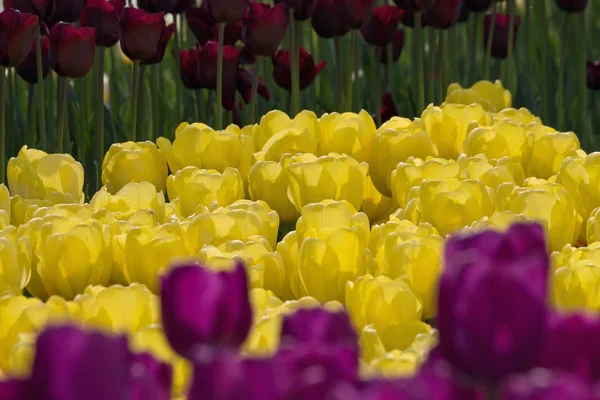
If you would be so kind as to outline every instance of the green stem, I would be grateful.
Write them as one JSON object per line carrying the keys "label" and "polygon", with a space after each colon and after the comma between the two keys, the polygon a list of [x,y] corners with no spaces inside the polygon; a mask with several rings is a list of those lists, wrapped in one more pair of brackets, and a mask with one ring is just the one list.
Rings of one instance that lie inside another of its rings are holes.
{"label": "green stem", "polygon": [[491,21],[488,31],[488,40],[486,44],[486,52],[484,62],[484,70],[483,68],[484,74],[483,79],[488,80],[490,74],[491,52],[494,33],[495,29],[495,25],[497,12],[497,6],[498,8],[497,2],[494,1],[492,8]]}
{"label": "green stem", "polygon": [[130,140],[136,143],[137,139],[137,116],[138,112],[139,92],[139,72],[140,68],[139,61],[135,60],[137,61],[133,61],[133,65],[132,82],[133,86],[132,91],[132,99],[131,122],[131,135]]}
{"label": "green stem", "polygon": [[[381,87],[380,64],[379,62],[374,62],[374,76],[373,82],[375,91],[376,117],[376,121],[377,127],[381,126],[382,122],[381,111],[382,91]],[[379,60],[380,53],[383,49],[379,47],[374,47],[374,60]]]}
{"label": "green stem", "polygon": [[342,92],[343,71],[342,64],[342,37],[337,35],[334,39],[335,58],[336,70],[336,81],[335,104],[335,112],[342,112],[342,103],[343,99]]}
{"label": "green stem", "polygon": [[213,95],[212,91],[208,91],[207,101],[205,105],[205,121],[201,121],[207,123],[211,120],[213,107],[212,106],[213,99]]}
{"label": "green stem", "polygon": [[434,88],[435,80],[435,76],[436,53],[434,50],[436,47],[436,34],[434,28],[428,29],[429,41],[429,53],[427,69],[427,97],[429,103],[435,103],[435,86]]}
{"label": "green stem", "polygon": [[[146,66],[141,63],[139,67],[138,86],[138,102],[136,120],[137,118],[136,127],[137,125],[138,135],[137,133],[138,140],[142,140],[146,139],[148,135],[147,131],[147,127],[145,125],[145,118],[143,118],[145,113],[143,112],[145,105],[146,92],[145,75]],[[145,131],[144,137],[141,137],[140,133]]]}
{"label": "green stem", "polygon": [[564,84],[566,61],[567,36],[569,19],[570,13],[564,13],[565,17],[564,18],[561,34],[561,40],[560,44],[561,48],[559,66],[558,84],[557,93],[557,129],[561,130],[561,131],[565,129],[565,108],[566,106],[564,96]]}
{"label": "green stem", "polygon": [[174,101],[176,124],[180,123],[182,119],[181,112],[181,81],[179,77],[180,69],[179,61],[180,38],[180,29],[181,25],[179,19],[180,17],[176,16],[174,17],[175,29],[175,39],[173,44],[175,52],[175,65],[176,70],[173,75],[175,78],[175,103]]}
{"label": "green stem", "polygon": [[[352,112],[353,92],[353,77],[355,70],[355,58],[357,42],[357,30],[352,30],[350,34],[350,48],[348,52],[348,72],[347,76],[346,97],[346,111]],[[374,60],[375,63],[379,63],[379,60]]]}
{"label": "green stem", "polygon": [[[95,122],[94,149],[96,165],[101,166],[105,155],[104,132],[104,76],[105,54],[105,48],[98,45],[97,50],[95,77],[94,75],[95,82],[94,86],[95,90],[95,99],[94,104],[95,108],[94,112]],[[96,168],[96,172],[98,175],[101,173],[100,168]],[[117,95],[114,92],[113,95]],[[98,186],[97,190],[100,189]]]}
{"label": "green stem", "polygon": [[36,147],[35,138],[35,130],[36,126],[35,121],[35,115],[34,102],[36,94],[36,90],[37,86],[36,84],[29,83],[27,93],[28,93],[27,102],[27,122],[25,136],[25,144],[29,147]]}
{"label": "green stem", "polygon": [[36,68],[38,91],[38,117],[39,139],[39,146],[41,150],[47,150],[45,106],[45,96],[42,64],[41,41],[41,35],[39,23],[36,32],[35,42],[36,50]]}
{"label": "green stem", "polygon": [[381,50],[387,52],[386,57],[386,66],[388,79],[387,86],[389,92],[393,94],[395,90],[395,84],[393,62],[393,43],[391,43],[386,46],[386,48]]}
{"label": "green stem", "polygon": [[[257,92],[259,80],[259,74],[258,67],[261,60],[261,56],[256,56],[256,61],[254,66],[252,83],[251,88],[251,92],[250,115],[250,124],[254,124],[256,121],[256,112],[257,96]],[[291,114],[294,115],[296,114]]]}
{"label": "green stem", "polygon": [[[151,91],[152,117],[152,129],[148,131],[148,140],[154,141],[157,137],[162,136],[162,127],[159,121],[160,117],[159,104],[159,100],[160,96],[159,91],[159,64],[155,64],[150,67],[151,79],[150,83]],[[175,80],[179,80],[177,76]]]}
{"label": "green stem", "polygon": [[579,71],[577,75],[578,79],[578,103],[580,106],[580,118],[578,131],[585,134],[586,150],[591,151],[593,138],[592,135],[592,129],[588,122],[589,121],[588,108],[588,101],[586,79],[587,74],[586,69],[587,56],[586,51],[586,42],[587,36],[586,17],[584,13],[580,13],[579,16],[581,20],[579,24],[579,28],[581,31],[578,42],[580,49],[578,53],[579,57],[578,62]]}
{"label": "green stem", "polygon": [[201,89],[197,89],[195,90],[196,110],[196,118],[197,122],[204,122],[203,115],[204,110],[203,109],[203,94]]}
{"label": "green stem", "polygon": [[542,116],[542,119],[549,118],[550,112],[550,103],[549,80],[549,50],[550,44],[549,39],[548,18],[545,0],[538,0],[536,6],[539,13],[538,16],[538,22],[541,26],[540,29],[541,57],[541,69],[542,79],[540,80],[541,84]]}
{"label": "green stem", "polygon": [[422,22],[421,20],[422,12],[414,12],[415,27],[414,31],[415,37],[414,43],[415,47],[415,66],[417,78],[417,115],[421,114],[425,107],[424,90],[424,70],[423,55]]}
{"label": "green stem", "polygon": [[5,149],[6,129],[6,114],[5,116],[6,97],[5,89],[6,83],[6,68],[1,66],[0,67],[0,182],[3,183],[5,182],[6,166],[6,153]]}
{"label": "green stem", "polygon": [[447,63],[446,56],[446,31],[442,29],[438,30],[439,38],[438,42],[439,48],[439,77],[438,94],[440,103],[444,102],[447,87],[446,76],[446,67]]}
{"label": "green stem", "polygon": [[215,130],[222,130],[223,126],[223,111],[222,100],[223,92],[222,94],[223,82],[223,58],[224,34],[225,24],[221,22],[218,26],[218,44],[217,67],[217,72],[216,93],[217,99],[215,109]]}
{"label": "green stem", "polygon": [[508,43],[508,47],[507,58],[505,61],[507,71],[506,75],[507,88],[514,94],[516,89],[514,84],[515,80],[515,72],[512,68],[514,64],[513,60],[514,48],[514,37],[515,15],[515,11],[514,0],[507,0],[508,8],[508,12],[510,16],[509,22]]}
{"label": "green stem", "polygon": [[[292,98],[290,112],[291,116],[295,116],[299,112],[300,102],[299,75],[299,62],[298,45],[296,35],[296,22],[294,19],[294,11],[291,7],[289,10],[289,22],[290,44],[290,54],[291,78],[292,92],[291,94]],[[250,112],[254,113],[254,109]],[[251,119],[254,121],[254,118]],[[252,117],[254,117],[253,113]]]}
{"label": "green stem", "polygon": [[477,71],[477,47],[479,35],[478,34],[478,27],[480,19],[479,14],[475,14],[470,20],[469,23],[471,44],[470,51],[470,59],[468,63],[466,63],[468,69],[467,76],[468,82],[474,81],[477,79],[471,79],[472,76],[476,75]]}
{"label": "green stem", "polygon": [[65,150],[64,146],[65,138],[65,130],[67,119],[67,89],[68,79],[65,77],[59,75],[58,82],[59,101],[58,106],[58,129],[57,142],[56,153],[63,153]]}

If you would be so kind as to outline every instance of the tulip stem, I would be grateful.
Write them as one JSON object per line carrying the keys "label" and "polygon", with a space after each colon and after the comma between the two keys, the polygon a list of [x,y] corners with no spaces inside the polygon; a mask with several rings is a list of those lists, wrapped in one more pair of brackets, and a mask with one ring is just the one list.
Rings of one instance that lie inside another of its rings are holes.
{"label": "tulip stem", "polygon": [[[152,130],[149,130],[149,136],[148,140],[154,141],[157,137],[162,136],[160,120],[159,99],[159,67],[159,63],[154,65],[150,66],[151,71],[150,72],[151,101],[152,107]],[[175,80],[178,81],[177,76]]]}
{"label": "tulip stem", "polygon": [[387,83],[387,89],[393,96],[395,85],[394,73],[393,64],[394,60],[393,59],[393,43],[389,43],[382,51],[386,51],[386,64],[388,80]]}
{"label": "tulip stem", "polygon": [[438,30],[439,36],[439,40],[438,44],[439,48],[439,84],[438,86],[439,100],[441,104],[444,101],[447,87],[446,76],[446,66],[447,62],[446,57],[446,30],[442,29]]}
{"label": "tulip stem", "polygon": [[196,89],[194,95],[195,93],[196,107],[196,118],[197,122],[205,122],[204,119],[203,112],[204,114],[203,99],[203,94],[201,89]]}
{"label": "tulip stem", "polygon": [[433,50],[436,46],[436,36],[435,31],[432,27],[428,30],[429,38],[429,53],[427,69],[427,79],[428,77],[427,92],[428,102],[435,103],[435,95],[434,91],[435,77],[435,62],[436,60],[435,53]]}
{"label": "tulip stem", "polygon": [[477,79],[471,79],[473,74],[474,76],[477,72],[477,52],[478,34],[478,29],[480,18],[479,14],[475,14],[470,20],[470,33],[471,39],[470,58],[470,62],[466,63],[469,67],[467,75],[467,82],[469,83]]}
{"label": "tulip stem", "polygon": [[132,94],[132,103],[131,118],[132,120],[131,141],[136,142],[137,140],[137,120],[139,96],[139,69],[140,71],[139,61],[133,61]]}
{"label": "tulip stem", "polygon": [[512,92],[510,93],[515,93],[516,87],[515,89],[514,81],[515,75],[512,67],[513,65],[514,43],[515,10],[514,9],[514,0],[507,0],[508,2],[509,24],[507,58],[505,61],[505,70],[506,72],[505,77],[507,82],[506,87]]}
{"label": "tulip stem", "polygon": [[539,12],[537,21],[541,26],[540,43],[541,41],[541,71],[542,75],[541,84],[542,119],[548,118],[550,111],[550,98],[548,88],[549,50],[550,42],[549,42],[548,18],[545,0],[537,0],[536,8]]}
{"label": "tulip stem", "polygon": [[58,81],[59,104],[58,105],[58,133],[56,149],[56,153],[63,153],[65,150],[64,146],[65,140],[65,131],[67,119],[67,86],[68,82],[67,77],[59,76]]}
{"label": "tulip stem", "polygon": [[[357,43],[357,30],[352,30],[350,34],[350,48],[348,54],[348,75],[346,91],[346,103],[347,101],[346,111],[352,112],[353,92],[353,83],[355,68],[355,58]],[[377,59],[376,62],[380,62]],[[389,72],[391,73],[391,69]],[[385,51],[385,49],[382,50]]]}
{"label": "tulip stem", "polygon": [[[259,79],[259,64],[261,60],[261,56],[256,56],[256,60],[254,65],[254,69],[252,75],[251,95],[250,110],[250,124],[254,124],[256,120],[256,114],[257,94]],[[291,114],[294,115],[296,114]]]}
{"label": "tulip stem", "polygon": [[45,150],[47,145],[46,138],[46,132],[45,101],[44,81],[43,77],[42,58],[40,25],[39,23],[36,29],[35,41],[36,63],[36,70],[38,90],[38,110],[39,144],[40,150]]}
{"label": "tulip stem", "polygon": [[562,27],[560,44],[561,48],[559,64],[558,86],[557,91],[557,129],[561,131],[565,129],[565,111],[564,84],[566,61],[566,47],[568,46],[567,39],[568,26],[570,13],[564,13],[564,19]]}
{"label": "tulip stem", "polygon": [[415,66],[417,78],[417,115],[421,114],[425,107],[424,90],[424,73],[423,50],[423,42],[422,38],[423,34],[422,23],[421,16],[422,18],[422,12],[415,12],[414,15],[415,25],[414,34]]}
{"label": "tulip stem", "polygon": [[490,80],[490,69],[491,57],[492,45],[495,28],[497,12],[497,2],[494,2],[492,6],[492,12],[490,25],[488,31],[488,39],[486,45],[486,52],[484,60],[484,73],[483,80]]}
{"label": "tulip stem", "polygon": [[143,140],[147,138],[148,134],[146,133],[145,137],[141,137],[140,133],[148,130],[144,120],[142,110],[146,107],[145,103],[146,99],[146,94],[145,74],[146,66],[142,64],[139,65],[138,88],[138,99],[136,119],[137,134],[138,140]]}
{"label": "tulip stem", "polygon": [[175,115],[176,123],[179,124],[182,118],[181,115],[181,81],[178,76],[180,73],[180,61],[179,57],[180,41],[180,34],[179,29],[181,25],[179,22],[179,17],[176,15],[174,15],[175,32],[174,43],[175,60],[176,70],[174,76],[178,78],[175,79],[175,111]]}
{"label": "tulip stem", "polygon": [[223,57],[224,37],[225,23],[218,23],[218,44],[217,67],[217,78],[216,87],[217,97],[215,109],[215,130],[221,130],[223,126],[223,108],[222,104],[223,92]]}
{"label": "tulip stem", "polygon": [[[374,77],[373,81],[375,92],[376,117],[376,121],[377,127],[380,127],[382,123],[381,106],[382,101],[381,86],[382,81],[380,77],[380,63],[375,61],[374,66]],[[374,60],[379,60],[381,53],[379,53],[385,49],[381,47],[374,47]]]}
{"label": "tulip stem", "polygon": [[336,81],[335,104],[335,112],[342,112],[342,82],[343,78],[342,57],[342,37],[337,35],[334,39],[335,60],[336,66]]}
{"label": "tulip stem", "polygon": [[[103,161],[105,153],[104,148],[104,76],[105,54],[105,48],[98,45],[97,50],[96,64],[94,72],[95,72],[93,79],[95,80],[95,113],[94,111],[95,121],[94,148],[96,165],[98,166],[96,169],[96,176],[100,174],[100,167]],[[79,145],[83,148],[81,144]]]}
{"label": "tulip stem", "polygon": [[25,144],[31,147],[36,147],[34,134],[36,126],[35,125],[35,121],[34,102],[36,94],[36,85],[32,83],[29,83],[27,93],[28,93],[27,102],[27,122],[25,134]]}
{"label": "tulip stem", "polygon": [[[290,115],[295,116],[299,111],[300,104],[299,87],[299,60],[296,26],[296,22],[294,18],[294,10],[290,7],[288,11],[289,15],[290,50],[291,83],[292,92],[291,95],[291,102]],[[253,109],[251,113],[255,113]],[[254,116],[251,120],[254,121]]]}
{"label": "tulip stem", "polygon": [[5,146],[6,124],[6,115],[5,111],[6,103],[6,92],[5,88],[6,84],[6,68],[1,66],[0,67],[0,182],[3,183],[5,182],[5,173],[6,163]]}
{"label": "tulip stem", "polygon": [[584,141],[586,142],[585,151],[592,151],[592,144],[593,140],[591,127],[588,123],[588,106],[587,86],[586,81],[587,73],[586,64],[587,60],[586,47],[587,32],[586,23],[586,17],[584,13],[579,14],[580,21],[578,25],[581,31],[578,42],[580,47],[578,52],[579,60],[577,60],[579,71],[577,75],[578,79],[577,89],[578,97],[578,103],[580,110],[579,119],[580,117],[578,132],[585,132]]}

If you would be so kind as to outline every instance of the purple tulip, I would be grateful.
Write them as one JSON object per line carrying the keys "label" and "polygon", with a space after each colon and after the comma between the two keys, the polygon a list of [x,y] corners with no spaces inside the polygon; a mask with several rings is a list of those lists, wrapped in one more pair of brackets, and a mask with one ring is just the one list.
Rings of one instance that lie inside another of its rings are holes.
{"label": "purple tulip", "polygon": [[[315,80],[318,75],[326,66],[326,62],[320,62],[315,64],[313,56],[307,51],[301,47],[299,49],[299,54],[300,90],[304,90]],[[273,71],[273,79],[278,86],[289,91],[291,90],[291,61],[290,52],[285,50],[280,50],[272,57]]]}
{"label": "purple tulip", "polygon": [[436,0],[432,8],[426,11],[426,20],[428,21],[428,25],[437,29],[448,29],[455,25],[457,22],[461,12],[462,0]]}
{"label": "purple tulip", "polygon": [[[38,81],[37,69],[36,46],[34,40],[31,44],[29,53],[25,59],[16,69],[17,73],[21,78],[30,83],[37,83]],[[42,36],[40,40],[42,64],[42,79],[46,78],[50,71],[50,40],[48,36]]]}
{"label": "purple tulip", "polygon": [[[401,54],[405,43],[405,32],[403,28],[399,26],[396,31],[393,38],[392,43],[392,58],[393,62],[397,61]],[[383,64],[387,64],[387,49],[382,48],[379,52],[379,61]]]}
{"label": "purple tulip", "polygon": [[496,382],[509,374],[527,371],[538,363],[542,351],[547,320],[546,302],[549,261],[543,228],[537,224],[515,224],[505,233],[487,231],[471,236],[456,236],[448,240],[445,251],[445,268],[440,283],[438,299],[438,327],[440,334],[440,348],[443,355],[456,368],[473,377],[485,382]]}
{"label": "purple tulip", "polygon": [[37,15],[41,21],[48,21],[50,18],[54,8],[55,4],[55,0],[4,0],[4,9],[14,9],[25,13]]}
{"label": "purple tulip", "polygon": [[147,353],[135,354],[130,356],[131,384],[130,400],[163,399],[167,400],[171,398],[171,393],[172,372],[170,364],[163,363],[157,360],[151,355]]}
{"label": "purple tulip", "polygon": [[[82,11],[85,5],[86,0],[53,0],[54,5],[53,10],[51,17],[51,22],[55,23],[62,22],[68,22],[70,23],[79,20]],[[36,3],[39,1],[33,0],[32,3]]]}
{"label": "purple tulip", "polygon": [[250,329],[252,321],[252,312],[248,296],[248,285],[246,272],[242,264],[238,264],[232,272],[215,272],[195,264],[176,267],[161,279],[161,301],[162,319],[166,336],[174,350],[184,357],[193,360],[214,348],[237,350],[243,343]]}
{"label": "purple tulip", "polygon": [[173,9],[175,5],[175,0],[138,0],[138,7],[145,11],[149,13],[156,13],[160,12],[167,13]]}
{"label": "purple tulip", "polygon": [[478,13],[486,11],[490,8],[494,1],[495,0],[463,0],[466,7],[469,12],[470,12]]}
{"label": "purple tulip", "polygon": [[578,376],[569,374],[562,374],[544,369],[534,369],[525,374],[511,377],[500,386],[498,400],[558,400],[562,399],[577,400],[592,400],[593,396],[588,383]]}
{"label": "purple tulip", "polygon": [[317,5],[311,19],[311,23],[313,28],[318,35],[323,38],[332,38],[338,36],[344,36],[350,29],[345,11],[346,7],[344,0],[317,0]]}
{"label": "purple tulip", "polygon": [[144,64],[155,64],[162,60],[168,42],[174,32],[175,27],[174,24],[166,25],[163,13],[151,14],[147,13],[143,10],[131,7],[126,7],[123,12],[121,19],[121,47],[125,55],[132,60],[137,60]]}

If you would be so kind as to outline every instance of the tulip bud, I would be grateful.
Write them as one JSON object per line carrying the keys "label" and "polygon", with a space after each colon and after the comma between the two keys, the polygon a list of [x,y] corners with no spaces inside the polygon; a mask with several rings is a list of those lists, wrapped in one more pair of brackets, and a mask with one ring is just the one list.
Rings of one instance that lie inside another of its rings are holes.
{"label": "tulip bud", "polygon": [[60,22],[50,29],[50,41],[52,53],[52,68],[60,76],[71,78],[79,78],[85,76],[91,69],[93,65],[95,54],[96,33],[94,28],[83,27],[77,28],[67,23]]}
{"label": "tulip bud", "polygon": [[97,192],[94,195],[90,201],[90,206],[95,210],[103,210],[117,214],[117,219],[128,214],[130,215],[140,210],[147,210],[155,216],[158,222],[164,222],[166,218],[165,201],[164,196],[162,192],[157,192],[155,186],[148,182],[144,181],[139,183],[135,182],[129,182],[113,195],[109,193],[105,185]]}
{"label": "tulip bud", "polygon": [[243,17],[249,3],[248,0],[207,0],[201,5],[206,8],[207,13],[217,24],[226,23],[231,23],[241,19]]}
{"label": "tulip bud", "polygon": [[[510,20],[512,18],[507,14],[497,14],[494,22],[495,26],[492,39],[491,50],[491,56],[498,59],[504,59],[508,56]],[[491,15],[486,15],[484,21],[484,48],[487,48],[487,44],[489,39],[489,29],[492,22]],[[512,46],[514,47],[517,37],[518,30],[520,25],[520,15],[514,15],[513,40]]]}
{"label": "tulip bud", "polygon": [[572,13],[576,13],[583,12],[587,6],[589,1],[587,0],[555,0],[555,2],[560,9],[566,12]]}
{"label": "tulip bud", "polygon": [[457,23],[461,12],[462,0],[435,0],[434,5],[426,11],[426,17],[428,25],[437,29],[448,29]]}
{"label": "tulip bud", "polygon": [[10,8],[0,12],[0,33],[3,43],[0,49],[0,65],[7,67],[17,67],[25,60],[32,45],[38,21],[38,17],[28,14],[24,14]]}
{"label": "tulip bud", "polygon": [[375,46],[385,46],[392,42],[401,16],[404,12],[402,9],[388,5],[377,7],[375,7],[373,11],[373,16],[365,27],[361,29],[361,33],[366,42]]}
{"label": "tulip bud", "polygon": [[[299,79],[300,84],[298,89],[302,90],[306,89],[310,85],[325,66],[326,62],[321,62],[315,65],[313,56],[303,48],[299,47],[299,68],[300,72]],[[286,90],[291,91],[291,81],[290,52],[286,50],[280,50],[272,57],[273,69],[273,78],[277,85]]]}
{"label": "tulip bud", "polygon": [[214,34],[215,26],[209,15],[207,14],[206,7],[193,7],[186,11],[186,20],[199,45],[203,46],[210,40],[214,40]]}
{"label": "tulip bud", "polygon": [[4,0],[4,9],[14,9],[22,12],[23,13],[34,14],[39,17],[40,21],[47,21],[51,16],[53,12],[55,0]]}
{"label": "tulip bud", "polygon": [[501,184],[508,183],[517,185],[521,185],[525,178],[525,174],[522,165],[508,157],[504,157],[497,160],[490,160],[482,153],[477,156],[468,158],[462,154],[457,161],[463,170],[462,174],[469,179],[479,179],[487,186],[496,191]]}
{"label": "tulip bud", "polygon": [[315,308],[313,309],[302,309],[297,311],[291,315],[284,318],[281,330],[281,341],[286,346],[295,346],[309,344],[344,345],[352,347],[357,347],[357,335],[346,312],[331,312],[323,308]]}
{"label": "tulip bud", "polygon": [[594,90],[600,90],[600,60],[593,62],[587,62],[587,67],[586,71],[587,73],[586,78],[587,88]]}
{"label": "tulip bud", "polygon": [[12,294],[15,295],[20,294],[28,283],[31,275],[32,251],[32,247],[28,236],[18,234],[15,226],[8,226],[0,231],[0,296]]}
{"label": "tulip bud", "polygon": [[[29,53],[23,62],[16,69],[17,73],[21,78],[30,83],[38,83],[37,69],[36,46],[35,41],[32,41]],[[50,71],[50,40],[48,36],[42,36],[40,42],[41,46],[42,66],[42,79],[46,78]]]}
{"label": "tulip bud", "polygon": [[343,36],[350,30],[345,1],[347,0],[317,0],[317,5],[315,11],[312,16],[311,21],[312,26],[316,33],[323,38],[332,38],[338,36]]}
{"label": "tulip bud", "polygon": [[123,12],[121,19],[121,47],[125,55],[132,60],[137,60],[144,64],[154,64],[160,62],[163,58],[167,43],[174,32],[175,26],[172,24],[166,26],[163,13],[149,14],[140,9],[130,7],[126,7]]}
{"label": "tulip bud", "polygon": [[317,0],[274,0],[275,4],[283,3],[288,8],[294,10],[294,19],[297,21],[304,21],[310,18],[313,14],[317,6]]}
{"label": "tulip bud", "polygon": [[[239,63],[240,53],[239,49],[230,45],[226,45],[223,50],[223,88],[224,92],[223,101],[223,106],[229,109],[233,108],[235,89],[235,81]],[[201,80],[204,82],[205,87],[212,89],[216,89],[217,83],[217,67],[218,44],[216,41],[208,41],[199,51],[199,62],[203,67],[200,71]]]}
{"label": "tulip bud", "polygon": [[120,23],[122,14],[125,6],[125,0],[88,0],[81,14],[80,21],[81,26],[94,28],[96,31],[96,44],[99,46],[110,47],[117,43],[120,37],[121,29]]}
{"label": "tulip bud", "polygon": [[498,80],[494,83],[487,81],[480,81],[476,83],[470,88],[464,89],[457,83],[451,83],[448,87],[445,103],[454,103],[468,105],[474,103],[480,103],[486,111],[499,112],[506,108],[511,107],[512,98],[510,92],[503,87],[501,82]]}
{"label": "tulip bud", "polygon": [[319,119],[320,145],[320,150],[322,154],[335,153],[341,153],[346,154],[354,158],[360,162],[365,161],[369,162],[371,155],[371,145],[372,139],[376,131],[375,123],[370,115],[366,111],[362,110],[359,114],[349,113],[338,114],[338,113],[325,114]]}
{"label": "tulip bud", "polygon": [[554,132],[536,138],[534,142],[528,170],[528,175],[543,179],[547,179],[557,174],[562,162],[568,157],[578,157],[578,151],[582,151],[576,134],[572,132]]}
{"label": "tulip bud", "polygon": [[253,2],[249,4],[249,12],[244,37],[244,41],[249,51],[258,56],[272,56],[277,50],[287,30],[288,22],[288,15],[284,5],[279,4],[272,7],[264,3],[257,3]]}

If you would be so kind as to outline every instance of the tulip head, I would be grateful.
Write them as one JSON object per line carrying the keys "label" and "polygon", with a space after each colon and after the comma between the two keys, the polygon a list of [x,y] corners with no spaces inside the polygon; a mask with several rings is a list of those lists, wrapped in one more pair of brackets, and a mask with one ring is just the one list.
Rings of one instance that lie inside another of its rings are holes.
{"label": "tulip head", "polygon": [[173,23],[166,27],[163,13],[151,14],[147,13],[143,10],[131,7],[126,7],[121,17],[121,48],[123,52],[129,59],[139,61],[144,64],[154,64],[160,62],[163,58],[167,43],[174,32],[175,27]]}
{"label": "tulip head", "polygon": [[434,5],[426,11],[426,15],[425,17],[429,26],[438,29],[448,29],[455,25],[458,21],[461,11],[463,0],[435,0]]}
{"label": "tulip head", "polygon": [[287,8],[294,10],[294,19],[297,21],[304,21],[310,18],[314,12],[317,6],[317,0],[274,0],[275,4],[283,3]]}
{"label": "tulip head", "polygon": [[201,5],[206,8],[207,13],[211,18],[214,21],[218,24],[227,23],[231,23],[241,19],[244,15],[248,6],[249,2],[248,0],[208,0]]}
{"label": "tulip head", "polygon": [[8,8],[0,12],[0,65],[7,67],[17,67],[25,60],[32,45],[38,23],[38,17],[34,15],[25,14],[13,9]]}
{"label": "tulip head", "polygon": [[[317,76],[326,65],[326,62],[315,63],[312,55],[303,48],[301,46],[298,51],[300,76],[299,79],[300,83],[299,90],[305,90],[314,81]],[[273,78],[278,86],[286,90],[291,91],[291,69],[290,52],[286,50],[278,50],[276,54],[272,57],[273,69]]]}
{"label": "tulip head", "polygon": [[[16,69],[17,74],[23,79],[30,83],[38,83],[36,56],[36,47],[35,41],[33,41],[29,53],[25,59]],[[42,36],[40,41],[42,64],[42,77],[44,80],[50,71],[50,40],[48,36]]]}
{"label": "tulip head", "polygon": [[264,3],[259,3],[251,2],[249,6],[248,21],[247,19],[244,41],[249,51],[258,56],[272,56],[277,50],[287,30],[288,22],[288,16],[287,11],[284,5],[278,4],[272,7]]}
{"label": "tulip head", "polygon": [[578,13],[583,12],[586,8],[590,0],[555,0],[555,2],[560,9],[566,12],[573,13]]}
{"label": "tulip head", "polygon": [[14,9],[19,11],[23,13],[34,14],[39,17],[40,21],[48,21],[52,15],[54,10],[55,2],[54,0],[4,0],[4,9]]}
{"label": "tulip head", "polygon": [[104,47],[110,47],[117,43],[120,37],[121,29],[120,24],[121,18],[125,5],[125,0],[113,0],[109,1],[103,0],[88,0],[80,16],[80,24],[84,27],[93,27],[96,31],[96,45]]}
{"label": "tulip head", "polygon": [[[486,15],[484,21],[484,45],[487,49],[487,44],[490,39],[489,36],[489,28],[491,23],[495,23],[491,46],[491,56],[498,59],[505,59],[508,55],[508,50],[509,46],[515,46],[517,35],[521,20],[519,15],[511,16],[504,14],[497,14],[493,22],[491,15]],[[510,29],[510,22],[511,18],[514,18],[513,29],[513,43],[509,45]]]}
{"label": "tulip head", "polygon": [[95,55],[96,33],[95,29],[87,27],[77,28],[70,24],[61,22],[52,27],[50,31],[50,40],[52,55],[52,68],[60,76],[71,78],[79,78],[84,76],[90,71],[93,64]]}
{"label": "tulip head", "polygon": [[401,16],[404,11],[400,8],[388,5],[373,8],[373,16],[363,29],[361,29],[361,33],[366,42],[375,46],[385,46],[393,41],[398,25]]}
{"label": "tulip head", "polygon": [[588,61],[586,65],[586,83],[588,88],[594,90],[600,90],[600,60],[593,62]]}
{"label": "tulip head", "polygon": [[311,19],[311,23],[313,28],[318,35],[323,38],[331,38],[345,35],[350,30],[349,21],[348,21],[345,0],[317,0],[317,5]]}

